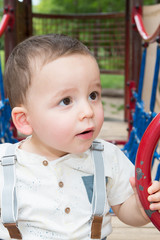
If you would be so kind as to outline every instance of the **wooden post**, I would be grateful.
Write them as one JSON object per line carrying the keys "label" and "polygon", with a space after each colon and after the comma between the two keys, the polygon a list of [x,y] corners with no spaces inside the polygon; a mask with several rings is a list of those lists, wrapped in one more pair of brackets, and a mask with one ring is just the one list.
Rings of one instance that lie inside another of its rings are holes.
{"label": "wooden post", "polygon": [[8,9],[13,12],[15,20],[14,22],[14,26],[11,28],[10,29],[8,28],[5,33],[5,62],[8,58],[8,57],[13,49],[18,43],[22,41],[28,37],[32,35],[32,10],[31,5],[32,7],[32,1],[30,0],[24,0],[21,2],[20,2],[17,0],[4,0],[4,8],[7,9]]}
{"label": "wooden post", "polygon": [[5,11],[11,11],[11,9],[14,15],[14,23],[12,27],[13,28],[10,28],[8,27],[5,32],[5,41],[4,39],[5,43],[4,45],[5,51],[5,61],[6,61],[10,53],[15,46],[16,44],[16,33],[15,29],[16,29],[15,17],[16,1],[14,0],[4,0],[4,7]]}
{"label": "wooden post", "polygon": [[130,104],[128,85],[130,80],[135,81],[136,89],[138,86],[140,69],[141,59],[141,39],[138,32],[137,32],[132,23],[132,11],[133,7],[138,6],[142,7],[143,3],[143,0],[126,0],[126,11],[125,9],[126,15],[126,30],[125,49],[125,116],[125,120],[129,120],[129,102]]}
{"label": "wooden post", "polygon": [[131,61],[130,59],[131,53],[131,19],[131,8],[130,4],[131,4],[130,0],[126,0],[125,17],[125,87],[124,91],[125,97],[125,103],[124,119],[127,120],[129,119],[129,108],[128,110],[129,102],[129,96],[128,85],[129,81],[131,78],[131,70],[130,72],[131,63],[130,65]]}
{"label": "wooden post", "polygon": [[[131,79],[135,81],[136,83],[136,88],[138,88],[139,76],[141,63],[142,49],[142,43],[141,38],[137,30],[132,25],[132,29],[131,33],[132,35],[131,39],[132,49],[131,63],[132,61],[131,74]],[[142,7],[143,5],[143,0],[133,0],[132,3],[132,10],[133,8],[134,7]]]}

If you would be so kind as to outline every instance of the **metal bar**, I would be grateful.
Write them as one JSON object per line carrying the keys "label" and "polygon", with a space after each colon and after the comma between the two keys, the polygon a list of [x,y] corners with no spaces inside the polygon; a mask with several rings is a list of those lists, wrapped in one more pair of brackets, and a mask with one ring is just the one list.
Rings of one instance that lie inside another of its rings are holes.
{"label": "metal bar", "polygon": [[101,68],[100,73],[105,74],[109,73],[108,74],[122,75],[124,74],[124,71],[122,70],[108,70],[102,69]]}
{"label": "metal bar", "polygon": [[56,19],[54,18],[61,19],[65,19],[63,18],[68,19],[92,19],[99,18],[97,19],[116,18],[120,18],[124,17],[124,13],[111,13],[105,14],[107,13],[95,14],[97,13],[93,14],[63,14],[65,15],[59,14],[46,14],[32,13],[32,18],[43,18]]}

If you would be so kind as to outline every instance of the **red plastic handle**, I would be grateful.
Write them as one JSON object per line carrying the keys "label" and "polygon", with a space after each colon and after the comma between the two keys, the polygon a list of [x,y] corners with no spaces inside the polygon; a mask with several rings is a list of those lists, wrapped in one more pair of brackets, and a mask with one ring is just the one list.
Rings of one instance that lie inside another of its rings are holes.
{"label": "red plastic handle", "polygon": [[135,24],[138,31],[142,39],[146,42],[151,42],[149,43],[155,42],[158,36],[160,36],[160,24],[158,25],[156,30],[155,31],[152,35],[149,35],[146,31],[145,27],[143,23],[142,14],[142,8],[140,7],[134,7],[132,13],[132,20],[133,24]]}
{"label": "red plastic handle", "polygon": [[1,37],[7,28],[7,27],[11,27],[9,28],[12,29],[14,24],[15,16],[14,18],[14,13],[13,9],[9,6],[7,6],[4,11],[4,14],[1,20],[0,25],[0,37]]}
{"label": "red plastic handle", "polygon": [[151,211],[149,208],[150,203],[147,199],[149,194],[148,194],[147,190],[149,186],[150,186],[152,181],[151,176],[151,166],[153,154],[158,141],[160,137],[160,112],[152,121],[149,125],[144,134],[139,145],[139,147],[137,153],[135,166],[136,186],[140,200],[143,206],[145,211],[152,222],[160,232],[160,213],[157,211]]}
{"label": "red plastic handle", "polygon": [[2,36],[6,29],[10,20],[10,14],[4,14],[0,24],[0,38]]}

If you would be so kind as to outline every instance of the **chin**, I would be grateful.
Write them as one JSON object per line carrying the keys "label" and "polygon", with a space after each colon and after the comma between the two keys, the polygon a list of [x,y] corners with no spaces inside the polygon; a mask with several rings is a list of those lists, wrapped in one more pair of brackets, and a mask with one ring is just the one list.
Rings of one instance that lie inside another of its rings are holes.
{"label": "chin", "polygon": [[90,141],[90,142],[83,145],[79,145],[77,149],[77,153],[76,151],[77,154],[86,152],[91,146],[93,141]]}

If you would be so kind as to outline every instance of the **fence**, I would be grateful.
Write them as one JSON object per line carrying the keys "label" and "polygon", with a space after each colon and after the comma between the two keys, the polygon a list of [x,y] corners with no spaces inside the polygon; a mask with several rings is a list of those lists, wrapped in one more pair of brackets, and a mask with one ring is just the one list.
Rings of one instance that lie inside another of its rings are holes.
{"label": "fence", "polygon": [[40,14],[32,13],[33,35],[45,34],[52,33],[60,33],[68,35],[77,38],[85,44],[86,44],[96,58],[100,67],[101,73],[116,74],[124,74],[125,45],[125,17],[124,13],[106,14],[90,14],[66,15],[60,15]]}

